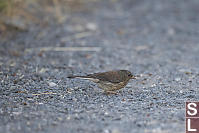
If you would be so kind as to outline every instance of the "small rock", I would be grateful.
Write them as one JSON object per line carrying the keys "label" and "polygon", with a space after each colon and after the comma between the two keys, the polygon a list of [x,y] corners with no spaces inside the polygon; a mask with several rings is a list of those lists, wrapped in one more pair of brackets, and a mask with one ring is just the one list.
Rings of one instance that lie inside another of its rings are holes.
{"label": "small rock", "polygon": [[[135,47],[136,52],[137,51],[140,51],[149,49],[150,48],[146,45],[142,45]],[[144,74],[140,74],[141,78],[143,75]]]}
{"label": "small rock", "polygon": [[104,132],[105,133],[109,133],[112,132],[108,129],[105,129]]}
{"label": "small rock", "polygon": [[117,129],[113,129],[112,132],[113,133],[119,133],[121,132]]}
{"label": "small rock", "polygon": [[86,28],[93,31],[97,30],[97,25],[94,23],[87,23]]}
{"label": "small rock", "polygon": [[180,81],[181,79],[182,78],[179,77],[175,78],[175,81]]}
{"label": "small rock", "polygon": [[47,68],[41,68],[38,72],[40,74],[45,73],[50,70]]}
{"label": "small rock", "polygon": [[48,84],[50,87],[54,87],[58,85],[57,84],[53,82],[48,82]]}
{"label": "small rock", "polygon": [[168,35],[172,36],[176,34],[176,32],[174,28],[170,27],[168,30]]}
{"label": "small rock", "polygon": [[105,112],[104,115],[109,115],[109,113],[107,112]]}
{"label": "small rock", "polygon": [[72,118],[69,116],[67,116],[66,119],[69,120]]}
{"label": "small rock", "polygon": [[11,112],[15,115],[19,115],[23,113],[22,112]]}
{"label": "small rock", "polygon": [[155,87],[157,85],[155,83],[151,85],[151,87]]}

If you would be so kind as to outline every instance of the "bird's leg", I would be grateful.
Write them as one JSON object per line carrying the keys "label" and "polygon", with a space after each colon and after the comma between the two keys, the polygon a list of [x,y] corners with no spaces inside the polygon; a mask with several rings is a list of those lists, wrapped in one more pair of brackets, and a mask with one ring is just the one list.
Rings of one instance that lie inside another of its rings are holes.
{"label": "bird's leg", "polygon": [[117,95],[118,93],[114,91],[104,91],[104,92],[106,95],[113,94]]}

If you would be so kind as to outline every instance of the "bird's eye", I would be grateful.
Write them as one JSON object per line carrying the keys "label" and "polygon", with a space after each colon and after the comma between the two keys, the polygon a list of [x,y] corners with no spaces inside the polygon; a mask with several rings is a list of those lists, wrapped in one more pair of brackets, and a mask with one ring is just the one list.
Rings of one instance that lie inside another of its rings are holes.
{"label": "bird's eye", "polygon": [[130,77],[131,75],[132,74],[127,75]]}

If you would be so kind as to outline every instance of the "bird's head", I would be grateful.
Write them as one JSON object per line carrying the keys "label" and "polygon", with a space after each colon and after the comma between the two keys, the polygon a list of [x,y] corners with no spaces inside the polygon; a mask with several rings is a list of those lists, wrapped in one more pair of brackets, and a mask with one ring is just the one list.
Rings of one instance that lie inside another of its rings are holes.
{"label": "bird's head", "polygon": [[130,71],[126,70],[122,70],[120,71],[124,74],[122,75],[126,75],[124,76],[129,78],[127,79],[136,79],[136,78]]}

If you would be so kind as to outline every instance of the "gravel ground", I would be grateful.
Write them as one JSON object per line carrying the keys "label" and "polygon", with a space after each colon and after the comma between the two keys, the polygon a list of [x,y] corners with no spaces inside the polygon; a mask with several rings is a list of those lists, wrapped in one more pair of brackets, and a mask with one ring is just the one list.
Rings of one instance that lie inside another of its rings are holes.
{"label": "gravel ground", "polygon": [[[170,132],[183,133],[185,128],[185,100],[199,100],[198,88],[199,80],[199,18],[198,14],[199,0],[127,0],[121,1],[117,0],[105,1],[100,1],[92,2],[85,6],[83,11],[66,14],[67,19],[65,23],[57,25],[52,22],[51,26],[43,28],[35,27],[26,32],[17,34],[16,36],[8,41],[1,40],[0,55],[0,133],[25,133],[44,132],[52,133],[56,132],[60,133],[64,132],[69,133],[74,132],[101,133],[144,133],[165,133]],[[140,78],[133,80],[123,89],[119,91],[117,95],[105,95],[93,82],[77,79],[66,79],[67,75],[72,74],[78,74],[82,75],[90,73],[107,71],[115,69],[129,69],[133,74],[140,75]],[[39,50],[43,47],[95,47],[94,51],[79,51],[48,49]]]}

